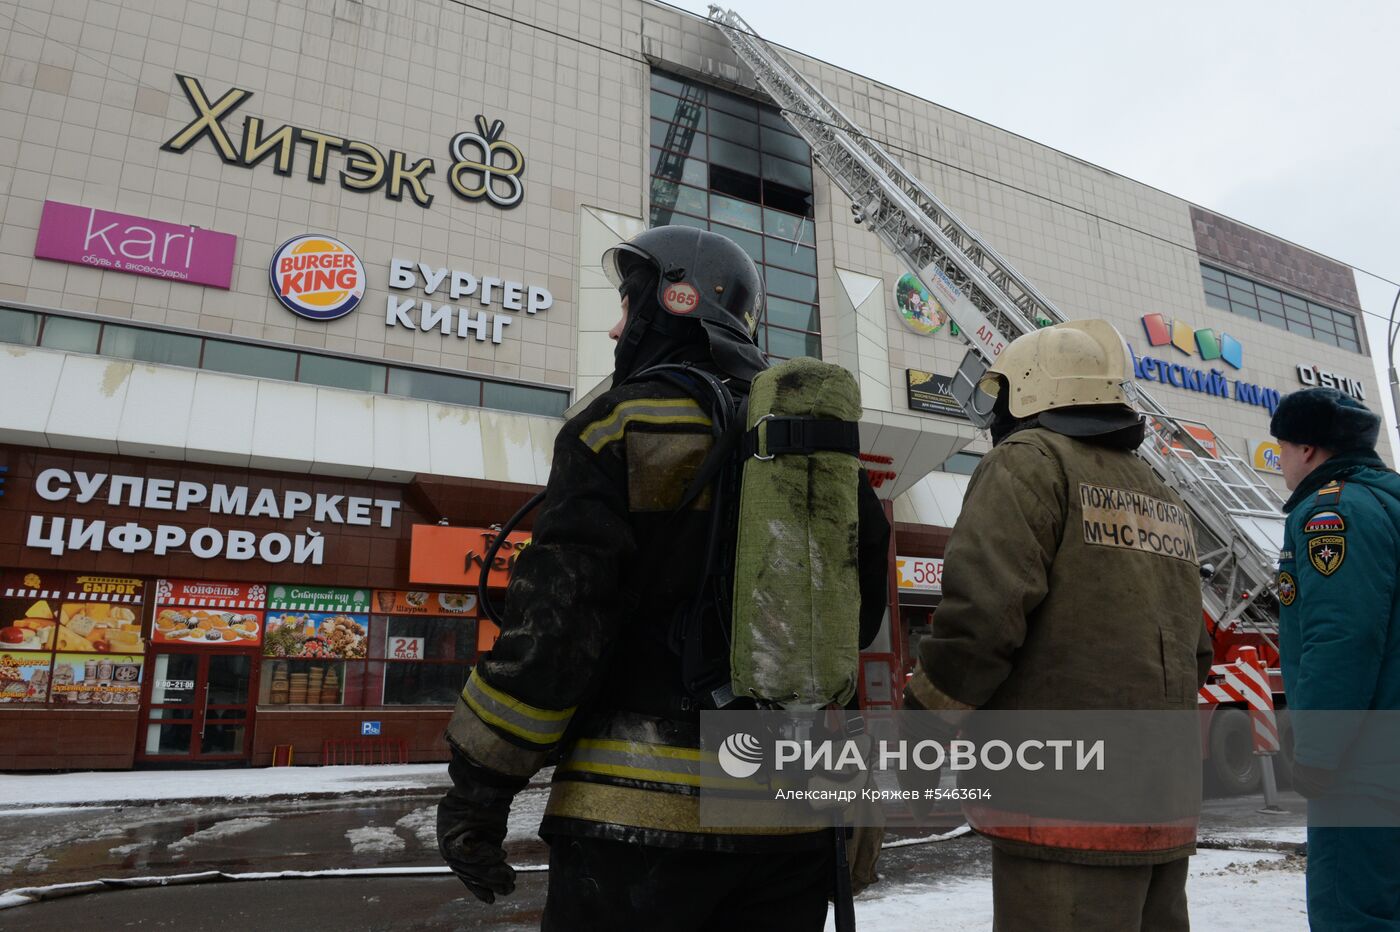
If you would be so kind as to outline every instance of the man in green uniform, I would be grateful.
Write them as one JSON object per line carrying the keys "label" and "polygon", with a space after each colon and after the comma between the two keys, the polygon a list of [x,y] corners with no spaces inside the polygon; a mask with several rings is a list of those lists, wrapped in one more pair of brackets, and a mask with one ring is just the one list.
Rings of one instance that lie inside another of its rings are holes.
{"label": "man in green uniform", "polygon": [[1280,442],[1282,472],[1291,492],[1277,590],[1281,608],[1280,645],[1286,694],[1294,729],[1294,788],[1309,799],[1307,894],[1311,928],[1333,932],[1400,930],[1400,747],[1392,720],[1400,708],[1400,480],[1374,452],[1381,420],[1359,402],[1333,388],[1312,388],[1285,396],[1272,418],[1271,432]]}
{"label": "man in green uniform", "polygon": [[[687,657],[727,658],[725,619],[707,611],[692,631],[679,626],[704,594],[714,483],[687,507],[679,506],[715,442],[712,424],[719,414],[673,382],[644,372],[660,364],[686,364],[742,395],[767,363],[753,340],[763,306],[763,285],[754,263],[735,243],[717,234],[674,225],[650,230],[606,253],[603,265],[622,296],[612,387],[560,429],[543,506],[512,573],[499,640],[474,669],[448,728],[453,786],[438,806],[439,851],[468,890],[487,903],[514,890],[514,875],[503,849],[511,800],[553,752],[559,759],[540,832],[550,844],[549,883],[543,930],[821,930],[834,870],[830,832],[721,829],[700,824],[698,794],[704,769],[699,744],[700,712],[714,706],[712,693],[692,686]],[[863,472],[859,477],[858,565],[862,646],[873,640],[885,610],[889,524]]]}
{"label": "man in green uniform", "polygon": [[[943,598],[905,694],[907,707],[937,711],[1005,710],[1193,710],[1213,654],[1203,622],[1199,570],[1190,519],[1181,500],[1133,452],[1144,440],[1145,425],[1124,394],[1133,372],[1125,343],[1110,323],[1091,320],[1063,323],[1022,336],[1006,348],[981,383],[996,398],[990,427],[994,447],[974,472],[945,554]],[[1188,929],[1185,889],[1188,857],[1194,853],[1200,786],[1198,730],[1173,718],[1168,746],[1142,775],[1138,798],[1177,800],[1176,817],[1144,823],[1055,819],[1021,809],[1001,794],[963,809],[973,827],[992,839],[995,928],[1004,932],[1130,932]],[[1071,777],[1057,787],[1065,797],[1088,791]]]}

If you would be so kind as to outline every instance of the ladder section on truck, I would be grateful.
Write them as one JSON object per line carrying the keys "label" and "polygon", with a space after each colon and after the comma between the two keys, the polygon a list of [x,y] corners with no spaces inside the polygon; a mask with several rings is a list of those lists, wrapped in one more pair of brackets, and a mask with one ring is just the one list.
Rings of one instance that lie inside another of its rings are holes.
{"label": "ladder section on truck", "polygon": [[[910,268],[958,326],[970,349],[954,378],[953,394],[976,424],[984,424],[987,412],[978,408],[977,381],[1009,342],[1043,324],[1067,320],[1058,308],[954,214],[939,199],[749,27],[737,13],[711,5],[710,18],[793,127],[811,146],[815,160],[851,201],[854,220],[867,226]],[[1208,612],[1222,628],[1242,627],[1268,636],[1277,629],[1272,598],[1275,562],[1282,538],[1281,499],[1220,440],[1213,456],[1186,428],[1140,388],[1134,388],[1135,406],[1148,416],[1148,438],[1138,452],[1183,499],[1195,519],[1205,580],[1203,592]]]}

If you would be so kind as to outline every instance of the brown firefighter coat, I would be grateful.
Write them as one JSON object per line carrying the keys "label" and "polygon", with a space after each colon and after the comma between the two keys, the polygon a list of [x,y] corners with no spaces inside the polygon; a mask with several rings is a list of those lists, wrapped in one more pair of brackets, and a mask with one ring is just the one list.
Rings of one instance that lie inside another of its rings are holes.
{"label": "brown firefighter coat", "polygon": [[[1133,772],[1113,788],[1134,798],[1089,800],[1103,788],[1072,774],[1044,777],[1033,802],[990,774],[991,798],[964,806],[972,825],[1000,846],[1023,856],[1097,864],[1161,863],[1193,853],[1200,791],[1199,732],[1190,711],[1211,664],[1211,644],[1203,623],[1199,572],[1191,520],[1181,501],[1136,455],[1034,428],[1014,433],[987,455],[974,473],[946,552],[943,600],[933,619],[931,636],[923,640],[908,692],[925,709],[997,710],[999,715],[976,715],[968,726],[1012,717],[999,713],[1023,710],[1178,710],[1179,715],[1138,715]],[[1171,799],[1170,815],[1146,819],[1132,815],[1155,809],[1138,803]]]}

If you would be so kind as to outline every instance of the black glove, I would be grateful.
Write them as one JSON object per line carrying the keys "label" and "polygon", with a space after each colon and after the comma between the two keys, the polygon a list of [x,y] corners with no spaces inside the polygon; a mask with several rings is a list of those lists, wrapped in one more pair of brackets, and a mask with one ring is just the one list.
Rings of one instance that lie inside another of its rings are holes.
{"label": "black glove", "polygon": [[492,903],[497,895],[506,896],[514,891],[516,873],[507,862],[503,844],[507,831],[508,815],[513,798],[527,783],[526,779],[504,775],[474,764],[454,748],[449,770],[453,785],[438,804],[437,836],[441,857],[472,894],[485,903]]}
{"label": "black glove", "polygon": [[1313,799],[1326,794],[1335,780],[1336,771],[1328,769],[1311,767],[1294,760],[1292,768],[1292,779],[1293,787],[1299,794],[1308,799]]}

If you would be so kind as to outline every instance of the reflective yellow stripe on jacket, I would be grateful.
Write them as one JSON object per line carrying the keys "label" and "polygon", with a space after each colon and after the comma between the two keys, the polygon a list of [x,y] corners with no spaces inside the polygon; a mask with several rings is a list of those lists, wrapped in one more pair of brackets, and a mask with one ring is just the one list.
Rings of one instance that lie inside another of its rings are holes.
{"label": "reflective yellow stripe on jacket", "polygon": [[606,416],[588,425],[579,435],[580,441],[595,453],[599,453],[610,444],[622,438],[628,426],[633,423],[659,424],[663,425],[682,424],[710,426],[711,420],[695,400],[688,398],[643,398],[625,401],[619,404]]}
{"label": "reflective yellow stripe on jacket", "polygon": [[546,748],[555,744],[561,739],[575,711],[573,707],[561,710],[542,709],[530,705],[490,685],[474,669],[462,691],[462,699],[480,719],[508,735],[535,746]]}

